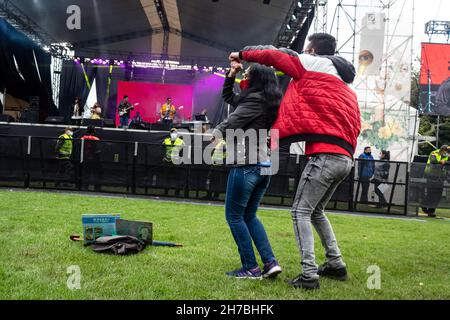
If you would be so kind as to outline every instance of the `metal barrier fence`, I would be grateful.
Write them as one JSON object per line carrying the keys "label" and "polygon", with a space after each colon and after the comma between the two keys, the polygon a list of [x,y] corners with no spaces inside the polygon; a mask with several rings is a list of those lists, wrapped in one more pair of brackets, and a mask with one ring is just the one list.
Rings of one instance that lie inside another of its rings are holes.
{"label": "metal barrier fence", "polygon": [[[70,160],[58,160],[55,148],[58,139],[49,138],[14,136],[0,136],[0,187],[15,187],[54,189],[120,193],[143,195],[215,200],[223,201],[225,197],[229,168],[225,167],[202,165],[182,165],[178,166],[164,162],[165,149],[163,145],[129,142],[100,141],[87,143],[80,140],[73,140],[73,152]],[[399,215],[415,214],[421,205],[417,194],[423,194],[425,182],[423,177],[416,177],[416,171],[424,169],[422,164],[413,164],[410,177],[408,164],[397,162],[369,162],[357,160],[351,174],[341,185],[333,196],[328,208],[338,210],[379,213]],[[263,201],[266,204],[291,206],[299,180],[308,160],[303,156],[288,154],[280,154],[280,170],[274,177]],[[364,177],[365,168],[372,168],[374,173],[382,168],[389,172],[381,182],[371,177]],[[380,203],[381,193],[387,202]],[[450,201],[450,197],[445,197],[444,204]],[[446,183],[443,189],[448,190]],[[194,150],[190,150],[192,158]]]}
{"label": "metal barrier fence", "polygon": [[443,166],[439,164],[433,165],[428,165],[424,163],[412,163],[410,172],[409,195],[408,205],[411,212],[420,208],[443,208],[450,209],[450,165],[445,165]]}

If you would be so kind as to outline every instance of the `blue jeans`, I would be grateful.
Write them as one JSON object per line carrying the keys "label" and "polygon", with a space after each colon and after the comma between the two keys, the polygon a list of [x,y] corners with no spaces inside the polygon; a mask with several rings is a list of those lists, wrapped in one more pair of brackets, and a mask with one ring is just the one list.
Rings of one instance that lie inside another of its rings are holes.
{"label": "blue jeans", "polygon": [[125,116],[120,117],[120,128],[127,128],[129,124],[129,116],[125,115]]}
{"label": "blue jeans", "polygon": [[226,203],[226,218],[238,248],[241,259],[244,269],[249,270],[258,266],[253,248],[253,241],[264,264],[272,262],[275,258],[264,227],[257,217],[256,213],[262,199],[270,183],[270,175],[261,175],[261,167],[257,166],[247,166],[232,169],[229,175],[228,181]]}

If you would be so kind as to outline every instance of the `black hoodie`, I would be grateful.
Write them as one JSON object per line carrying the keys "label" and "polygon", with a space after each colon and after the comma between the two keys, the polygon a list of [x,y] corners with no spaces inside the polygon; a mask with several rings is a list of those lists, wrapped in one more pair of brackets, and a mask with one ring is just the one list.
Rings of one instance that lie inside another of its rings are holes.
{"label": "black hoodie", "polygon": [[333,64],[336,68],[339,74],[343,81],[349,84],[353,83],[355,79],[356,75],[356,71],[354,66],[350,62],[343,58],[339,56],[324,56],[327,58],[331,60]]}

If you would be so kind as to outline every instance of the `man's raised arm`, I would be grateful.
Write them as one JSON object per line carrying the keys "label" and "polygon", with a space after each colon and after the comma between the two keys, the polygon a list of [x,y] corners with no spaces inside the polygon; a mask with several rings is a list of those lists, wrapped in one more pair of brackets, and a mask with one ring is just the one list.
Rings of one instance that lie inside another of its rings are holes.
{"label": "man's raised arm", "polygon": [[240,59],[249,62],[254,62],[268,66],[271,66],[278,70],[295,79],[301,78],[306,71],[300,61],[298,53],[292,50],[284,48],[277,49],[273,46],[255,46],[251,47],[246,47],[238,53],[237,52],[230,54],[230,59],[233,60]]}

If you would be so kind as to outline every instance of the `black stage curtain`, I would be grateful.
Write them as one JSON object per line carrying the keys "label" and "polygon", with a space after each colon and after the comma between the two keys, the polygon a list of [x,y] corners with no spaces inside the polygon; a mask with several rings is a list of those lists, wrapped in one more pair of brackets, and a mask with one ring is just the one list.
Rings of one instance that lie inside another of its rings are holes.
{"label": "black stage curtain", "polygon": [[[230,106],[222,99],[221,94],[220,96],[216,105],[217,105],[217,110],[212,121],[212,127],[215,127],[214,128],[226,119],[227,119],[228,115],[228,108],[230,108],[230,114],[234,111],[234,107],[230,105]],[[235,82],[235,87],[234,89],[235,93],[240,93],[241,90],[239,85]]]}
{"label": "black stage curtain", "polygon": [[[52,90],[50,70],[51,62],[51,56],[40,48],[36,44],[14,28],[4,20],[0,18],[0,89],[3,93],[6,88],[7,95],[20,100],[26,105],[30,102],[30,97],[39,97],[39,116],[41,122],[49,115],[56,115],[57,111],[52,98]],[[6,104],[5,108],[10,107]]]}
{"label": "black stage curtain", "polygon": [[[103,106],[103,114],[104,118],[109,119],[115,119],[117,111],[117,101],[118,81],[125,81],[125,69],[115,68],[110,76],[109,68],[99,68],[97,72],[96,78],[97,88],[97,94],[99,103]],[[111,83],[109,89],[109,96],[108,93],[108,81],[111,76]]]}
{"label": "black stage curtain", "polygon": [[[81,108],[83,108],[85,104],[90,91],[87,85],[83,71],[82,66],[73,62],[72,60],[63,61],[63,65],[61,77],[60,102],[59,100],[60,116],[64,117],[66,123],[68,123],[73,115],[73,109],[75,98],[79,96],[80,100]],[[85,65],[85,69],[91,86],[97,72],[97,68]]]}
{"label": "black stage curtain", "polygon": [[[61,116],[64,116],[66,122],[69,122],[72,116],[74,101],[76,97],[80,98],[82,109],[87,100],[90,91],[87,86],[82,66],[71,61],[64,61],[61,79],[60,110]],[[103,117],[109,119],[114,119],[116,115],[117,87],[118,80],[124,80],[125,74],[124,70],[115,68],[111,75],[112,79],[110,87],[109,97],[108,94],[108,83],[110,76],[109,66],[96,66],[87,64],[85,68],[91,86],[95,80],[96,84],[97,100],[103,108]]]}

